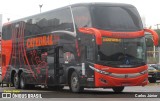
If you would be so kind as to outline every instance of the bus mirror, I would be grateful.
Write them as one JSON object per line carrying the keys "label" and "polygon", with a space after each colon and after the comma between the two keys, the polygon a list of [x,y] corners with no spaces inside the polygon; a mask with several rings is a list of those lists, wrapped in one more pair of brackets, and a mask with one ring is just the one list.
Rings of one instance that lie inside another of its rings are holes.
{"label": "bus mirror", "polygon": [[153,37],[153,42],[155,46],[158,46],[159,38],[158,34],[153,30],[149,29],[144,29],[145,32],[149,32]]}
{"label": "bus mirror", "polygon": [[98,29],[94,28],[86,28],[83,27],[78,29],[79,31],[79,32],[88,34],[92,34],[95,35],[96,39],[96,43],[99,45],[103,44],[102,43],[102,37],[101,33]]}

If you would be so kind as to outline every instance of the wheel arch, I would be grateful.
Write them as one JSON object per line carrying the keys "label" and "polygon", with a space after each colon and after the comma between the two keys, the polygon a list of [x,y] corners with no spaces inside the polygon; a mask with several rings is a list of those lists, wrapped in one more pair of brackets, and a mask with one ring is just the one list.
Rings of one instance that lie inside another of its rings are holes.
{"label": "wheel arch", "polygon": [[79,66],[74,66],[76,67],[70,66],[72,67],[68,68],[67,73],[67,84],[70,85],[70,82],[71,76],[74,71],[78,74],[80,75],[81,71],[81,67]]}

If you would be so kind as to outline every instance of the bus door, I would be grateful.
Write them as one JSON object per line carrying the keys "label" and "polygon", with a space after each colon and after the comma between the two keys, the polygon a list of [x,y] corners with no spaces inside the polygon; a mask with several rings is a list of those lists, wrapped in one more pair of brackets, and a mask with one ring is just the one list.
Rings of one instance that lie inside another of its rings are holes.
{"label": "bus door", "polygon": [[64,54],[63,47],[59,46],[55,49],[55,55],[54,66],[54,70],[55,82],[58,84],[60,84],[64,82],[63,76],[64,72],[63,68],[64,68],[63,64],[64,66]]}

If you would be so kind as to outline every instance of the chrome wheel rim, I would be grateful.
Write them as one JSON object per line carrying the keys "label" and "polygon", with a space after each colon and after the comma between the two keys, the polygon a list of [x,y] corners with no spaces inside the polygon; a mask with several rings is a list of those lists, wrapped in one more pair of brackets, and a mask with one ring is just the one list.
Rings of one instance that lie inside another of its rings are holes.
{"label": "chrome wheel rim", "polygon": [[18,77],[16,75],[14,78],[14,85],[17,85],[18,83]]}
{"label": "chrome wheel rim", "polygon": [[72,82],[72,87],[74,88],[78,88],[78,78],[77,77],[73,77]]}
{"label": "chrome wheel rim", "polygon": [[24,81],[22,77],[20,81],[21,88],[25,87],[24,86]]}

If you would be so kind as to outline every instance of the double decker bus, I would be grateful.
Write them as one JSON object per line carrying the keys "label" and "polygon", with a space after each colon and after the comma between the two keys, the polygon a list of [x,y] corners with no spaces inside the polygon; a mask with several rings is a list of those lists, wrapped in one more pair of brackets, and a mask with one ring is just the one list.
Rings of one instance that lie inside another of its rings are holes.
{"label": "double decker bus", "polygon": [[146,61],[146,51],[145,32],[150,32],[153,36],[154,44],[158,45],[158,34],[152,30],[143,28],[142,22],[136,8],[133,6],[128,4],[110,3],[83,3],[81,4],[76,4],[61,8],[42,13],[32,16],[24,18],[4,24],[2,32],[2,79],[4,83],[11,83],[18,89],[25,89],[29,87],[33,87],[36,85],[45,85],[49,88],[56,89],[56,88],[61,89],[65,86],[69,86],[72,92],[80,92],[84,90],[84,88],[112,88],[116,92],[122,92],[125,86],[145,86],[148,82],[148,75]]}

